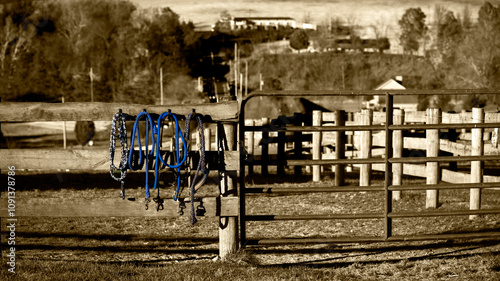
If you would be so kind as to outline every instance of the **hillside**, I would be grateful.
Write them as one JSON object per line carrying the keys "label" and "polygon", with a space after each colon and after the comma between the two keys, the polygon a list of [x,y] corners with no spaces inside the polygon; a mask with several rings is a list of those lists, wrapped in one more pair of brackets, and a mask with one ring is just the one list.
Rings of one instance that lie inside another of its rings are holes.
{"label": "hillside", "polygon": [[[344,89],[355,90],[373,90],[381,83],[396,76],[403,76],[403,85],[409,89],[437,89],[446,88],[440,71],[434,68],[430,61],[424,58],[415,57],[411,58],[403,55],[373,54],[336,54],[332,53],[310,54],[300,54],[264,55],[249,61],[249,87],[254,89],[258,88],[259,78],[259,73],[262,73],[264,84],[264,90],[340,90]],[[298,101],[291,99],[275,101],[279,104],[278,109],[272,109],[276,106],[266,101],[255,101],[248,105],[253,108],[252,113],[258,118],[259,112],[270,112],[274,115],[285,114],[293,114],[293,112],[303,111],[302,105]],[[334,99],[313,99],[329,110],[354,108],[351,101],[336,98]],[[355,101],[361,107],[361,97]],[[444,110],[456,110],[451,108],[444,108]],[[342,108],[338,105],[343,104],[346,108]]]}
{"label": "hillside", "polygon": [[[317,1],[307,0],[273,0],[269,1],[243,0],[221,0],[215,1],[175,0],[166,2],[158,0],[131,0],[143,8],[167,6],[180,15],[181,20],[191,21],[201,29],[210,30],[211,26],[218,20],[222,11],[226,10],[231,16],[282,16],[291,17],[300,22],[306,22],[319,25],[337,19],[344,23],[361,27],[360,36],[364,38],[374,38],[377,34],[390,39],[393,53],[402,53],[398,43],[399,31],[398,21],[408,8],[420,7],[427,16],[427,23],[432,25],[434,21],[433,16],[436,5],[442,6],[458,15],[463,12],[466,6],[474,20],[477,16],[477,12],[484,1],[480,0],[413,0],[397,1],[359,0],[355,1],[341,0],[334,1],[322,0]],[[491,4],[498,5],[500,0],[490,0]]]}

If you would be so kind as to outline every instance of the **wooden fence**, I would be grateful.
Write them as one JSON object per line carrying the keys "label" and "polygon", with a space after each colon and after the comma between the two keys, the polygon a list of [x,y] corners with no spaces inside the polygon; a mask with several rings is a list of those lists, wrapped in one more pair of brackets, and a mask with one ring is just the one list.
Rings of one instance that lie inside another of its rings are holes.
{"label": "wooden fence", "polygon": [[[147,112],[158,114],[168,111],[181,115],[186,115],[194,111],[203,115],[205,121],[217,124],[217,139],[223,138],[227,147],[207,146],[207,154],[214,157],[207,157],[208,165],[221,172],[221,197],[211,197],[199,198],[196,204],[202,204],[206,211],[204,216],[218,216],[224,222],[220,228],[220,256],[224,257],[236,251],[238,246],[237,218],[238,214],[238,198],[233,194],[236,188],[234,174],[239,168],[239,154],[236,150],[235,128],[238,115],[238,102],[229,102],[213,104],[180,105],[166,106],[133,104],[101,103],[67,103],[55,104],[33,103],[13,103],[5,102],[0,104],[0,122],[67,121],[110,121],[119,109],[130,115],[139,114],[144,108]],[[18,186],[19,193],[15,197],[16,204],[15,217],[97,217],[102,216],[178,217],[178,203],[171,199],[164,199],[163,210],[158,211],[154,208],[146,209],[143,200],[112,198],[28,198],[22,195],[22,187]],[[0,149],[0,167],[4,169],[13,166],[18,170],[78,170],[110,171],[109,147],[88,149]],[[5,218],[9,216],[8,200],[0,200],[0,217]],[[189,198],[185,198],[184,203],[190,202]],[[218,157],[219,153],[223,153],[224,157]],[[211,137],[205,140],[210,144]],[[189,207],[185,211],[189,216]],[[206,131],[209,137],[211,132]]]}
{"label": "wooden fence", "polygon": [[[440,182],[464,183],[461,188],[471,188],[471,210],[464,213],[472,218],[480,214],[499,213],[499,210],[479,210],[478,199],[483,182],[500,182],[500,178],[496,176],[483,176],[482,162],[488,160],[488,155],[499,155],[496,141],[484,136],[491,134],[491,130],[483,130],[485,123],[499,123],[500,119],[497,113],[485,113],[479,108],[470,113],[447,114],[435,109],[415,113],[394,111],[392,130],[383,122],[390,119],[385,114],[368,110],[350,115],[340,111],[330,113],[314,112],[311,118],[297,115],[292,118],[263,119],[260,138],[256,136],[256,127],[248,131],[248,142],[241,138],[245,133],[243,103],[241,111],[237,102],[211,104],[166,106],[130,104],[86,103],[45,104],[39,103],[0,103],[0,122],[61,121],[109,121],[119,109],[128,114],[137,114],[144,109],[151,113],[158,114],[170,110],[177,114],[186,115],[194,110],[204,115],[206,123],[215,123],[217,127],[215,150],[209,151],[215,157],[208,157],[212,169],[219,170],[221,192],[220,196],[200,198],[206,210],[205,216],[218,216],[220,221],[219,226],[220,256],[225,257],[237,250],[239,236],[242,247],[246,242],[245,222],[251,220],[273,220],[275,216],[245,216],[245,193],[265,193],[258,188],[245,190],[245,166],[250,174],[258,164],[263,175],[269,174],[268,165],[277,165],[277,174],[285,174],[288,162],[296,174],[302,173],[301,165],[310,165],[314,182],[321,180],[321,169],[327,162],[335,173],[335,188],[341,189],[349,163],[341,160],[358,160],[353,166],[360,169],[360,184],[365,188],[353,187],[349,188],[354,192],[365,190],[385,191],[386,205],[385,213],[353,215],[321,215],[318,219],[375,218],[385,218],[385,236],[365,241],[391,241],[392,218],[416,216],[412,213],[393,213],[390,205],[392,201],[392,190],[406,190],[402,183],[404,175],[417,176],[425,175],[432,188],[448,188]],[[87,217],[104,216],[123,216],[178,217],[175,207],[179,204],[170,199],[164,199],[164,210],[145,209],[138,200],[123,200],[119,198],[64,198],[34,198],[18,197],[16,201],[16,216],[41,216],[54,217],[83,216]],[[16,166],[16,169],[55,170],[61,169],[82,170],[109,170],[109,149],[0,149],[0,167]],[[438,157],[442,153],[448,153],[453,156],[445,161],[470,161],[470,174],[440,167]],[[393,174],[392,184],[386,179],[383,187],[371,187],[370,174],[373,170],[383,171],[389,166],[387,175]],[[427,185],[416,190],[427,190],[427,207],[432,208],[438,205],[438,192]],[[452,124],[462,124],[465,131],[455,132],[448,130],[446,140],[440,132],[439,124],[448,122]],[[0,217],[4,218],[9,215],[7,200],[0,200]],[[423,124],[427,126],[424,132],[416,126],[397,129],[398,124]],[[302,192],[332,192],[331,188],[310,189],[302,188]],[[240,157],[244,151],[238,151],[237,143],[246,143],[247,158]],[[409,157],[403,158],[398,156],[411,152],[427,158]],[[240,140],[237,142],[236,125],[240,117]],[[283,219],[315,219],[307,215]],[[240,193],[235,189],[239,170]],[[393,138],[385,139],[385,132],[392,132]],[[376,126],[375,131],[367,130],[363,126]],[[459,215],[464,212],[451,212],[444,215]],[[442,215],[429,211],[426,215]],[[330,133],[332,125],[339,128]],[[296,130],[283,130],[289,126]],[[379,156],[381,161],[372,161]],[[348,241],[332,239],[326,241]],[[241,227],[238,233],[238,219]],[[253,120],[249,125],[257,125]],[[300,159],[294,162],[288,159]]]}

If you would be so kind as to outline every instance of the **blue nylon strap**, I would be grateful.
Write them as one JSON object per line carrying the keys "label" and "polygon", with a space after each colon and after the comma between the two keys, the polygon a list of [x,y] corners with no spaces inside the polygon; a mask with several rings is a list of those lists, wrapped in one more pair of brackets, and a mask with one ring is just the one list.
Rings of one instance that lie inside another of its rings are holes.
{"label": "blue nylon strap", "polygon": [[[134,141],[137,137],[139,152],[139,168],[143,165],[144,159],[143,161],[142,148],[140,139],[139,126],[139,121],[142,116],[145,116],[146,124],[146,137],[145,152],[146,176],[146,181],[145,185],[146,193],[146,199],[149,199],[150,197],[148,178],[148,174],[149,168],[148,158],[154,154],[155,146],[155,139],[154,135],[155,129],[155,124],[152,118],[149,113],[144,110],[138,114],[133,127],[131,138],[131,142],[128,162],[130,170],[138,170],[132,166],[132,157],[134,150]],[[148,154],[149,136],[149,130],[151,134],[152,149]]]}
{"label": "blue nylon strap", "polygon": [[[154,187],[156,190],[159,174],[158,169],[158,163],[161,162],[166,166],[170,168],[174,169],[177,176],[176,191],[174,196],[174,200],[177,201],[177,198],[180,188],[181,173],[180,168],[187,158],[187,145],[179,125],[176,115],[169,112],[165,112],[159,115],[156,130],[157,134],[156,135],[157,138],[156,143],[156,151],[155,174],[155,180]],[[170,116],[174,119],[175,129],[176,149],[175,154],[176,160],[176,164],[170,165],[164,161],[160,154],[160,131],[164,119],[169,116]],[[183,157],[181,161],[180,157],[179,140],[180,138],[183,146]]]}

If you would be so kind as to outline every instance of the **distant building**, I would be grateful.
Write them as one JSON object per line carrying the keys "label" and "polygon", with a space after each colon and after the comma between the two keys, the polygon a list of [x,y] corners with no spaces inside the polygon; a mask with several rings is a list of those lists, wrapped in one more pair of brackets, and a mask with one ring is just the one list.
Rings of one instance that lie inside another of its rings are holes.
{"label": "distant building", "polygon": [[276,29],[285,28],[296,28],[297,26],[296,22],[293,18],[287,17],[229,17],[227,18],[221,18],[216,25],[228,27],[230,30],[247,29],[252,29],[263,28],[267,29],[272,28]]}
{"label": "distant building", "polygon": [[252,29],[260,27],[280,29],[281,28],[296,28],[296,22],[293,18],[287,17],[233,17],[230,21],[231,29]]}
{"label": "distant building", "polygon": [[[394,103],[393,107],[403,109],[406,111],[417,111],[418,105],[418,96],[414,95],[404,95],[399,96],[397,95],[393,99]],[[403,77],[401,76],[396,76],[395,79],[390,79],[382,83],[374,89],[376,90],[405,90],[406,88],[402,85]],[[364,106],[371,109],[378,110],[385,107],[385,96],[381,96],[375,95],[371,101],[365,102]]]}

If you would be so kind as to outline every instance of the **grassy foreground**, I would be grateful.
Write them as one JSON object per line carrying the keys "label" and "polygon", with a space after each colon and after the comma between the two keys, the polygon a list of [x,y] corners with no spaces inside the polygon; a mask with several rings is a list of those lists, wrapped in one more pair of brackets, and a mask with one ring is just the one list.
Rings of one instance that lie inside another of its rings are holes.
{"label": "grassy foreground", "polygon": [[[16,227],[16,275],[8,272],[7,258],[6,227],[2,226],[2,256],[0,268],[0,280],[247,280],[500,280],[500,239],[457,241],[427,241],[423,242],[343,244],[248,247],[226,260],[218,259],[218,222],[216,218],[200,217],[197,225],[191,226],[187,216],[169,219],[104,217],[100,218],[20,218]],[[377,212],[383,208],[382,194],[342,192],[301,195],[254,197],[247,198],[248,214],[308,214]],[[249,238],[314,237],[380,235],[382,222],[375,220],[332,220],[311,222],[306,221],[262,222],[248,224]],[[50,176],[40,175],[17,177],[24,190],[15,196],[53,197],[118,197],[117,188],[106,181],[109,175],[64,175],[60,188],[54,188]],[[500,215],[488,215],[471,222],[467,217],[439,218],[419,218],[396,221],[394,230],[397,235],[436,233],[462,233],[483,231],[500,232]],[[405,192],[401,201],[394,204],[394,211],[412,211],[425,212],[425,192]],[[447,190],[440,193],[441,211],[467,208],[468,192]],[[484,190],[482,204],[483,208],[494,208],[500,205],[500,190]],[[272,183],[274,187],[315,186],[311,182],[298,183]],[[128,194],[142,196],[142,189],[128,189]],[[216,192],[216,186],[208,186],[203,192],[208,194]],[[95,186],[89,187],[84,177],[91,177]],[[356,186],[355,180],[349,179],[348,184]],[[271,184],[254,182],[254,186]],[[132,175],[129,184],[135,183]]]}
{"label": "grassy foreground", "polygon": [[464,258],[446,258],[435,260],[425,260],[413,261],[405,259],[395,263],[386,262],[374,263],[350,263],[314,268],[314,266],[304,265],[262,266],[255,263],[251,254],[240,254],[227,261],[216,261],[184,262],[165,264],[149,263],[110,263],[76,262],[32,260],[21,260],[18,265],[19,269],[15,276],[2,267],[0,274],[0,280],[293,280],[372,280],[376,279],[393,280],[500,280],[500,256],[492,253],[483,255],[474,255]]}

